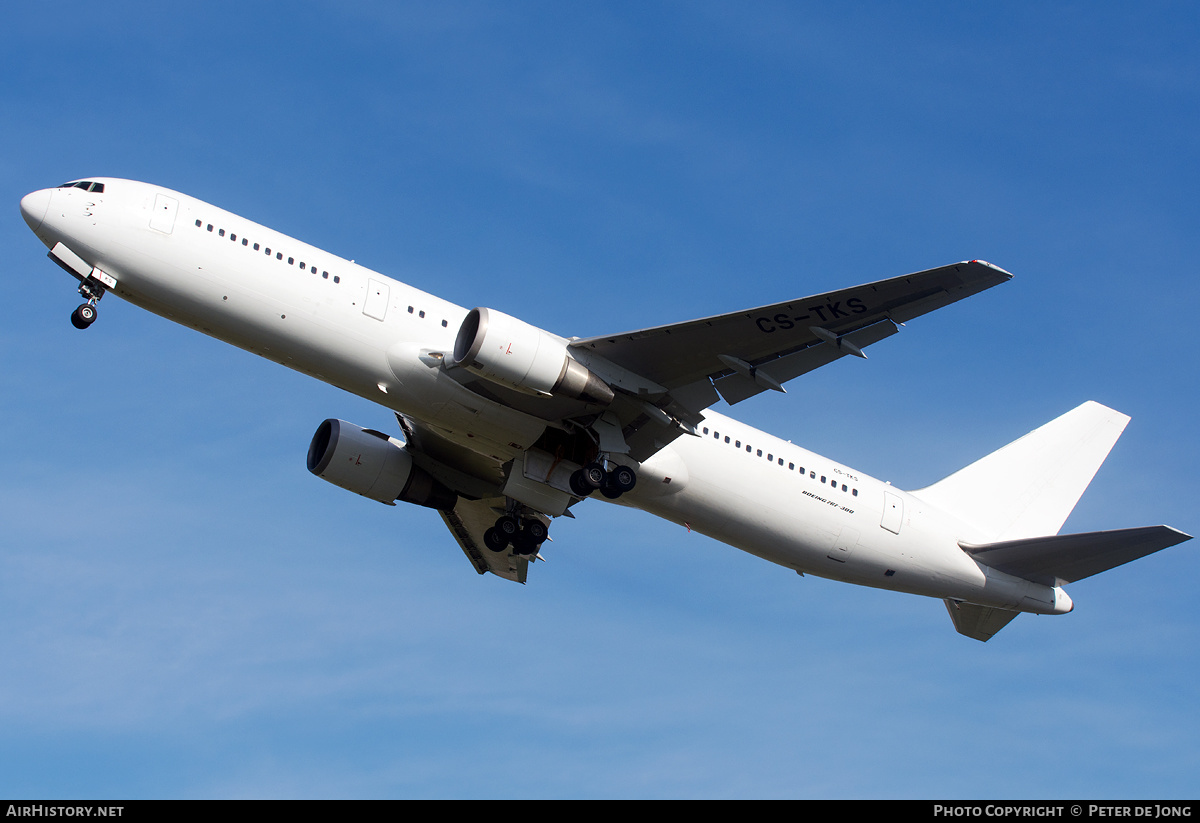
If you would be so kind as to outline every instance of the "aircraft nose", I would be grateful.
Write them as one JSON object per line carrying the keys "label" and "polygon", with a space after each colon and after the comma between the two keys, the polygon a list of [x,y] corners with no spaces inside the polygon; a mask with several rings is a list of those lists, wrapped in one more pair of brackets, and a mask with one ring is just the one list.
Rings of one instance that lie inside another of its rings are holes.
{"label": "aircraft nose", "polygon": [[46,215],[51,198],[51,190],[45,189],[27,194],[20,202],[20,207],[23,218],[32,230],[36,232],[41,225]]}

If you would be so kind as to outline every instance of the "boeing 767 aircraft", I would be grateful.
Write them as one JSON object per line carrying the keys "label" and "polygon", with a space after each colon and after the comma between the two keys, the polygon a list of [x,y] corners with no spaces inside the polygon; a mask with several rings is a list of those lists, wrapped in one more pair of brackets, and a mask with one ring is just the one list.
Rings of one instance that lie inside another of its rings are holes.
{"label": "boeing 767 aircraft", "polygon": [[1064,614],[1074,607],[1063,586],[1191,538],[1165,525],[1061,536],[1059,530],[1128,422],[1127,416],[1090,401],[927,488],[907,492],[711,410],[719,401],[735,404],[845,356],[859,356],[909,321],[1009,280],[1012,275],[984,261],[962,262],[837,291],[686,322],[589,338],[560,337],[490,307],[463,308],[189,196],[148,183],[92,177],[31,193],[21,200],[22,215],[55,262],[78,280],[83,302],[70,319],[86,330],[108,291],[148,310],[380,404],[394,412],[404,439],[334,418],[320,423],[308,449],[308,469],[333,484],[390,506],[400,501],[436,509],[475,569],[523,583],[553,521],[589,498],[610,499],[654,514],[800,573],[943,599],[958,632],[984,642],[1020,613]]}

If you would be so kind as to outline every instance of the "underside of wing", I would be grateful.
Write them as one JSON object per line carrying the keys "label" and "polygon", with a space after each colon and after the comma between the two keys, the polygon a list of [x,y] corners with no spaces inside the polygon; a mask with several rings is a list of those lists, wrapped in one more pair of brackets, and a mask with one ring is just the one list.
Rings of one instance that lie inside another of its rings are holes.
{"label": "underside of wing", "polygon": [[[501,519],[510,520],[515,524],[539,522],[543,526],[548,526],[548,519],[535,508],[518,504],[511,500],[513,468],[497,459],[474,451],[439,434],[434,428],[398,414],[397,418],[406,437],[406,446],[415,464],[458,495],[453,509],[439,509],[439,513],[471,563],[480,574],[489,572],[516,582],[525,583],[529,562],[538,556],[536,544],[523,545],[520,540],[508,539],[501,550],[488,545],[486,535],[489,530],[494,530]],[[528,455],[518,463],[516,473],[523,473],[523,466],[530,460]]]}

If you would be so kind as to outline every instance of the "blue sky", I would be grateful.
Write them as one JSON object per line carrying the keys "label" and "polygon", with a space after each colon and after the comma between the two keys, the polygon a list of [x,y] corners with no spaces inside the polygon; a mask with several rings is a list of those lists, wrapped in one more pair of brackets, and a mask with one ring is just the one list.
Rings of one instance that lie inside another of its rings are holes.
{"label": "blue sky", "polygon": [[0,226],[9,286],[0,308],[0,410],[7,429],[0,488],[0,795],[51,797],[1195,797],[1200,766],[1195,548],[1189,543],[1070,587],[1076,612],[1061,618],[1021,616],[986,645],[956,635],[941,602],[805,578],[643,514],[590,502],[551,531],[555,541],[524,587],[474,573],[433,512],[383,507],[317,481],[303,469],[308,438],[326,416],[388,428],[387,411],[109,298],[86,334],[70,327],[74,282],[49,262],[16,210],[23,193],[90,174],[136,178],[187,192],[467,306],[492,306],[564,335],[602,334],[753,306],[977,257],[1013,271],[1014,281],[912,324],[856,362],[841,362],[737,407],[736,416],[906,489],[924,486],[1090,398],[1131,414],[1132,422],[1065,528],[1082,531],[1164,523],[1196,533],[1196,267],[1200,12],[1187,3],[1123,4],[498,3],[64,4],[0,12],[0,182],[10,207]]}

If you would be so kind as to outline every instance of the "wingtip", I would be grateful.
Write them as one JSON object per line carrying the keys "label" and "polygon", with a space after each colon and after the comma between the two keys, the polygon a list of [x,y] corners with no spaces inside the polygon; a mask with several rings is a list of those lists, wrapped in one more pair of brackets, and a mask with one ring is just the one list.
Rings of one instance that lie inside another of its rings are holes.
{"label": "wingtip", "polygon": [[1012,279],[1013,275],[1000,267],[980,259],[965,261],[971,264],[978,264],[989,268],[1002,275],[1007,279]]}

